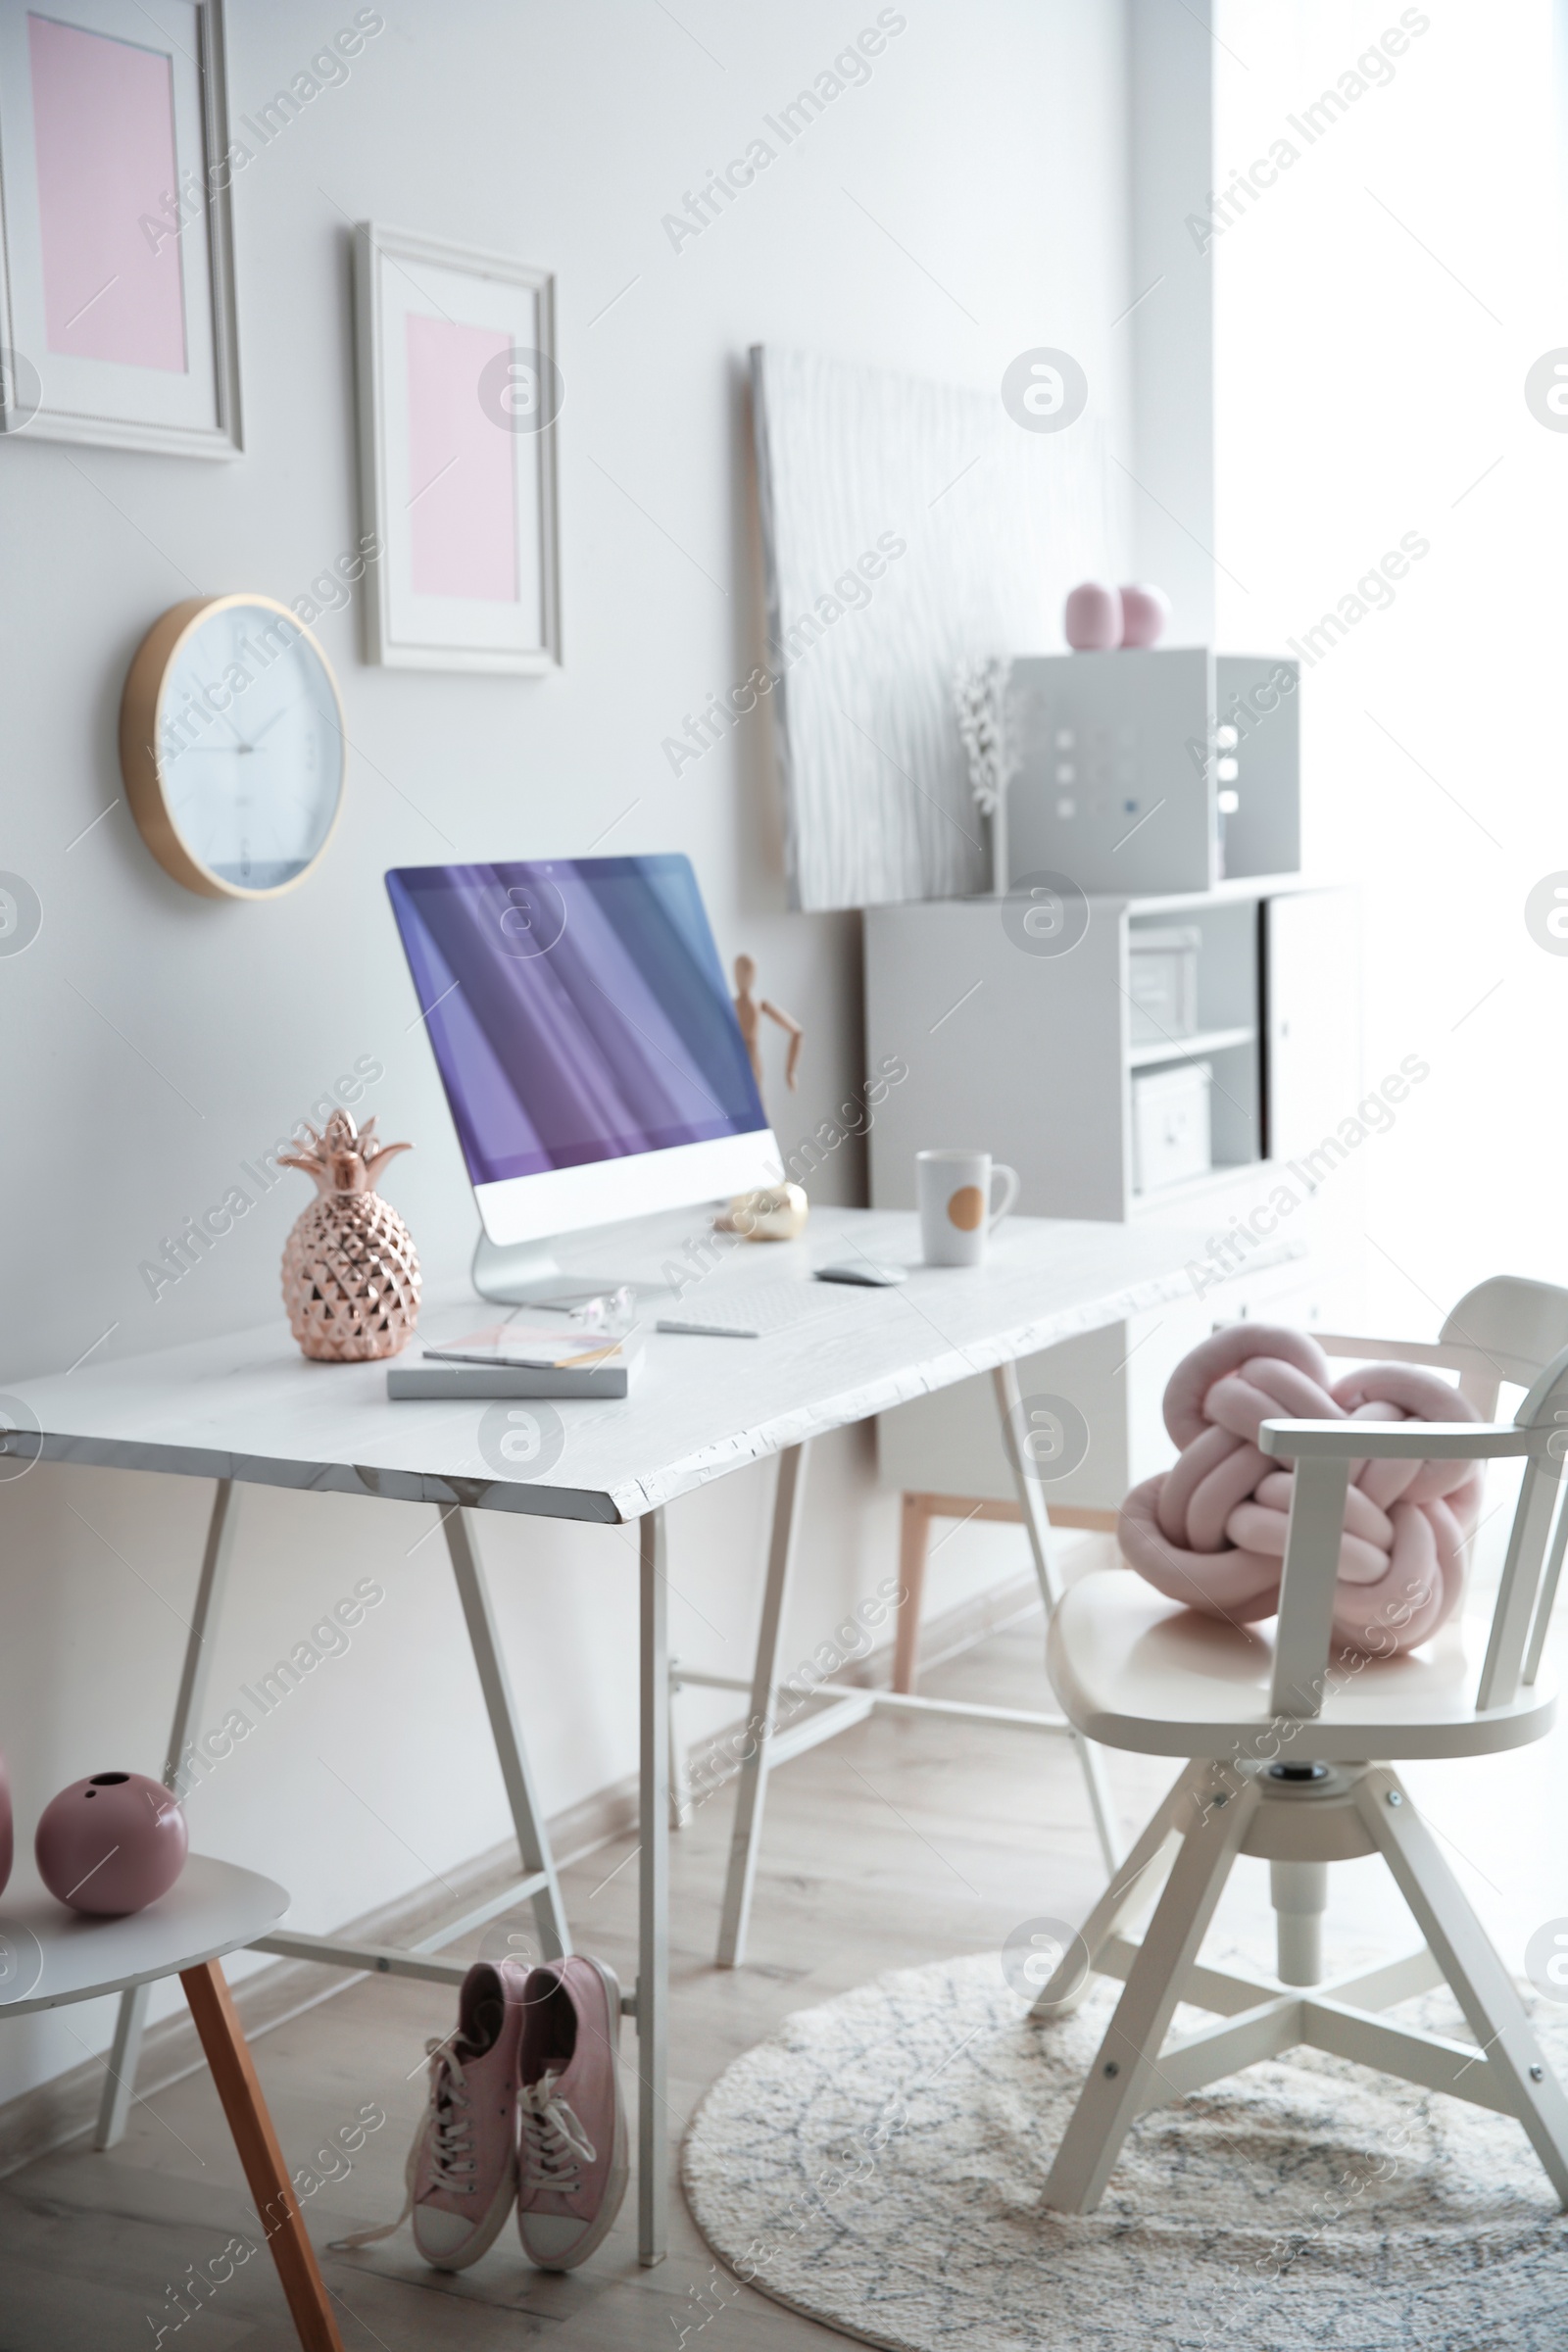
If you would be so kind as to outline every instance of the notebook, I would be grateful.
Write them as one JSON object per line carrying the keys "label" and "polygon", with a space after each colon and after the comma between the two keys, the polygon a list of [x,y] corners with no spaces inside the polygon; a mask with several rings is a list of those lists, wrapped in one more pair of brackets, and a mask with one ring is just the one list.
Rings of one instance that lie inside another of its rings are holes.
{"label": "notebook", "polygon": [[394,1399],[445,1397],[467,1399],[625,1396],[643,1355],[641,1329],[606,1330],[559,1317],[523,1322],[514,1317],[424,1349],[420,1362],[388,1369],[387,1396]]}

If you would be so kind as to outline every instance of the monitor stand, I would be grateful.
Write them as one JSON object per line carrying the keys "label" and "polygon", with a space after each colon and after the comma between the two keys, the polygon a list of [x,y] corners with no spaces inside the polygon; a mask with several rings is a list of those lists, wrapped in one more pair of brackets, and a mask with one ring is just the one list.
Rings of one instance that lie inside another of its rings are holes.
{"label": "monitor stand", "polygon": [[547,1240],[502,1247],[493,1243],[481,1227],[471,1265],[471,1282],[480,1297],[497,1303],[566,1309],[624,1286],[645,1293],[649,1285],[625,1284],[625,1277],[565,1274]]}

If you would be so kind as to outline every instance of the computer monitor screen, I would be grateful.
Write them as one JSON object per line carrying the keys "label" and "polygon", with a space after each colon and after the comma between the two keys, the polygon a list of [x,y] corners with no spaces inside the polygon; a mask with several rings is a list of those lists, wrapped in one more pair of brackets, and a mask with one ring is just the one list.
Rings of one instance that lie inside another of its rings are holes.
{"label": "computer monitor screen", "polygon": [[512,1243],[702,1199],[778,1176],[778,1159],[690,860],[679,855],[393,869],[385,879],[466,1166],[490,1240]]}

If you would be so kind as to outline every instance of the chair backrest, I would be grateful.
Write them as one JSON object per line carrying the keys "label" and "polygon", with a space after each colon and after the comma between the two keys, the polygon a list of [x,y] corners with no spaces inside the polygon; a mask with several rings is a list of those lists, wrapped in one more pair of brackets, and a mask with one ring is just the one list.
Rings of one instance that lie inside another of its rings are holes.
{"label": "chair backrest", "polygon": [[1478,1692],[1478,1710],[1512,1702],[1520,1687],[1536,1683],[1568,1543],[1568,1503],[1563,1500],[1568,1458],[1568,1348],[1567,1345],[1544,1368],[1515,1414],[1515,1426],[1544,1434],[1544,1443],[1533,1448],[1526,1462]]}
{"label": "chair backrest", "polygon": [[[1454,1345],[1480,1354],[1484,1365],[1462,1369],[1459,1386],[1469,1400],[1489,1418],[1495,1410],[1497,1388],[1503,1381],[1529,1387],[1568,1344],[1568,1289],[1521,1278],[1501,1276],[1489,1279],[1464,1295],[1444,1322],[1439,1345]],[[1487,1367],[1493,1375],[1488,1395]]]}
{"label": "chair backrest", "polygon": [[1568,1344],[1568,1289],[1507,1276],[1490,1279],[1467,1293],[1446,1319],[1438,1343],[1377,1340],[1327,1333],[1313,1334],[1329,1356],[1410,1362],[1458,1372],[1458,1390],[1484,1419],[1495,1414],[1499,1388],[1506,1383],[1528,1388],[1550,1360]]}
{"label": "chair backrest", "polygon": [[[1511,1427],[1488,1440],[1479,1429],[1423,1445],[1414,1426],[1389,1449],[1430,1456],[1525,1455],[1525,1465],[1476,1699],[1478,1713],[1510,1704],[1537,1679],[1568,1543],[1568,1506],[1562,1502],[1568,1468],[1568,1290],[1504,1276],[1475,1287],[1446,1317],[1438,1347],[1400,1350],[1427,1362],[1446,1362],[1460,1369],[1459,1387],[1479,1412],[1491,1416],[1503,1381],[1528,1386]],[[1348,1451],[1298,1454],[1276,1638],[1273,1705],[1281,1716],[1308,1720],[1320,1713],[1330,1675],[1333,1602],[1348,1468]],[[1332,1353],[1359,1353],[1357,1342],[1334,1340]]]}

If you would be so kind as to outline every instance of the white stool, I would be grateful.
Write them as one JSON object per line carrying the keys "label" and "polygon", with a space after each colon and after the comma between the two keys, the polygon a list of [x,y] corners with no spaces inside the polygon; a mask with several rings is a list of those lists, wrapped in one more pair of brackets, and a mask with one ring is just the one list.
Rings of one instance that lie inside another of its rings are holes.
{"label": "white stool", "polygon": [[291,1901],[284,1889],[261,1875],[193,1853],[174,1887],[147,1910],[124,1918],[92,1920],[71,1913],[34,1886],[13,1883],[0,1902],[0,2017],[20,2015],[129,1990],[178,1973],[304,2352],[342,2352],[340,2336],[219,1956],[251,1943],[280,1919]]}

